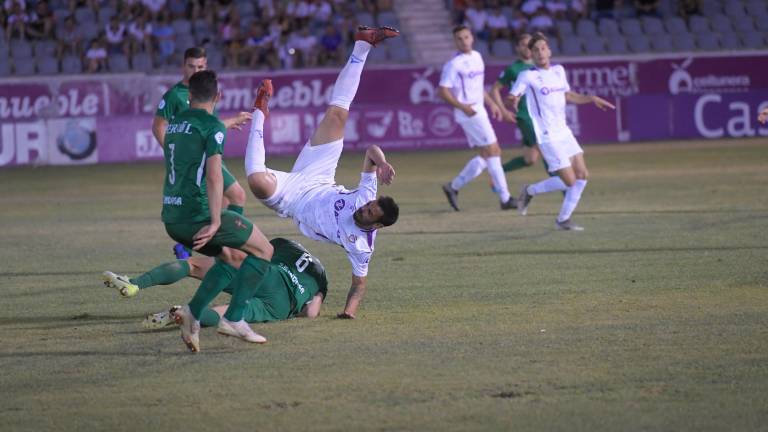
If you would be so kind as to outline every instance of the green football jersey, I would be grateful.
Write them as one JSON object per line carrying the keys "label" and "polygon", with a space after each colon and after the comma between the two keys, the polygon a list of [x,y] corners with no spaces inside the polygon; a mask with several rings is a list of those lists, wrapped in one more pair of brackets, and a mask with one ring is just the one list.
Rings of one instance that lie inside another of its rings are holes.
{"label": "green football jersey", "polygon": [[176,115],[185,110],[189,109],[189,88],[181,82],[179,82],[175,85],[164,94],[157,108],[155,115],[163,118],[170,122]]}
{"label": "green football jersey", "polygon": [[166,130],[165,141],[163,145],[166,170],[163,193],[162,221],[166,223],[192,223],[204,221],[210,218],[205,180],[207,158],[222,153],[226,135],[225,127],[218,118],[201,109],[189,109],[176,115],[170,122]]}
{"label": "green football jersey", "polygon": [[282,238],[276,238],[269,242],[275,247],[271,263],[277,266],[293,300],[291,316],[298,314],[306,303],[310,302],[319,291],[324,297],[327,293],[327,279],[324,267],[320,261],[309,253],[301,244]]}
{"label": "green football jersey", "polygon": [[[519,59],[512,64],[505,68],[498,78],[498,82],[502,85],[510,89],[521,72],[529,69],[532,65]],[[523,95],[518,106],[517,118],[530,118],[527,108],[527,106],[524,95]]]}

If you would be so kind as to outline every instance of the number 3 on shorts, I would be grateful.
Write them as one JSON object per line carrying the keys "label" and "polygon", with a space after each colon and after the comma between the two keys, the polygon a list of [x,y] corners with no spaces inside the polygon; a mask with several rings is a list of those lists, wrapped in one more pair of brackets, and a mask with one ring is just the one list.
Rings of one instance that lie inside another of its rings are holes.
{"label": "number 3 on shorts", "polygon": [[168,177],[170,185],[171,184],[175,184],[175,171],[174,160],[175,144],[168,143],[168,147],[170,150],[170,173]]}

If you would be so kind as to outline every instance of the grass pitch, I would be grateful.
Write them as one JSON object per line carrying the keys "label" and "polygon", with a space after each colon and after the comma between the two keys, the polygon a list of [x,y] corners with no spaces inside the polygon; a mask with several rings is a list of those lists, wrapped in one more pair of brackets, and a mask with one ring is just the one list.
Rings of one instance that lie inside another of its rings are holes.
{"label": "grass pitch", "polygon": [[[401,221],[380,233],[370,271],[368,295],[356,321],[339,321],[332,317],[341,310],[350,281],[350,268],[340,248],[302,239],[288,220],[279,219],[251,197],[245,212],[267,235],[298,239],[325,262],[332,284],[321,318],[254,326],[271,340],[266,346],[250,346],[203,329],[200,355],[187,353],[176,328],[149,332],[139,326],[144,315],[189,299],[197,286],[193,280],[143,291],[130,301],[101,285],[100,273],[105,270],[135,275],[171,258],[171,245],[159,220],[162,173],[160,164],[0,170],[0,431],[82,430],[291,431],[295,430],[454,431],[495,430],[629,431],[636,430],[766,430],[768,411],[768,155],[764,141],[742,140],[701,143],[586,147],[591,179],[574,219],[587,229],[580,234],[553,230],[561,195],[535,197],[527,217],[500,210],[484,176],[460,192],[461,213],[450,211],[439,186],[457,173],[472,152],[396,153],[388,156],[399,173],[394,186],[379,189],[401,202]],[[357,183],[361,154],[345,154],[336,179],[352,187]],[[544,178],[541,166],[508,175],[513,194],[525,183]],[[227,162],[244,185],[241,160]],[[273,160],[275,168],[287,168],[292,160]]]}

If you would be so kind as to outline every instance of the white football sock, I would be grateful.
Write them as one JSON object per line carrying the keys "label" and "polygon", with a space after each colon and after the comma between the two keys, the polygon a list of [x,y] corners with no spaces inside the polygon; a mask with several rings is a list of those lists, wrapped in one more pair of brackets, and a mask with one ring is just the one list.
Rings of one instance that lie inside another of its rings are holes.
{"label": "white football sock", "polygon": [[534,184],[528,186],[527,190],[529,195],[537,195],[550,192],[566,190],[568,187],[562,180],[559,176],[553,176]]}
{"label": "white football sock", "polygon": [[332,91],[330,105],[337,106],[342,108],[348,110],[356,94],[359,85],[361,73],[367,57],[372,45],[364,41],[356,41],[351,55],[348,61],[339,74]]}
{"label": "white football sock", "polygon": [[486,161],[480,156],[476,156],[469,161],[462,170],[457,177],[452,180],[451,185],[452,188],[457,191],[461,189],[484,171],[487,166]]}
{"label": "white football sock", "polygon": [[501,162],[501,156],[494,156],[486,159],[487,167],[489,173],[496,191],[502,203],[505,203],[509,200],[510,196],[506,179]]}
{"label": "white football sock", "polygon": [[256,172],[266,172],[265,159],[265,151],[263,135],[265,117],[261,110],[254,110],[246,151],[245,156],[245,170],[247,177]]}
{"label": "white football sock", "polygon": [[561,222],[568,220],[579,203],[582,193],[586,186],[588,180],[576,180],[573,186],[569,187],[566,192],[560,212],[556,221]]}

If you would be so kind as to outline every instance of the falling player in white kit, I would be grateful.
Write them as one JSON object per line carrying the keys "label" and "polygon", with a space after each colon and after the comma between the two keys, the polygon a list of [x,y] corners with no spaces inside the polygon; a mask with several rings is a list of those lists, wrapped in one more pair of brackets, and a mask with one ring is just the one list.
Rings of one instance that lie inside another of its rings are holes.
{"label": "falling player in white kit", "polygon": [[529,113],[532,119],[540,150],[547,163],[549,171],[559,175],[531,185],[524,185],[517,201],[519,212],[525,216],[532,197],[539,194],[556,191],[565,191],[564,201],[556,221],[556,229],[580,231],[584,228],[571,222],[571,216],[576,207],[587,184],[588,173],[582,150],[566,122],[565,108],[566,102],[578,104],[594,103],[600,109],[616,109],[613,105],[599,97],[571,92],[563,66],[550,64],[551,53],[546,36],[538,32],[531,39],[529,43],[535,66],[521,73],[509,91],[516,111],[520,96],[525,94]]}
{"label": "falling player in white kit", "polygon": [[484,104],[489,106],[494,119],[501,120],[502,112],[484,88],[484,63],[481,55],[472,48],[474,41],[473,35],[468,27],[461,25],[453,29],[454,41],[458,51],[455,56],[444,65],[437,94],[454,108],[454,118],[464,131],[470,147],[477,147],[479,155],[470,160],[458,175],[450,182],[441,186],[450,204],[455,211],[459,211],[457,197],[459,190],[478,176],[487,168],[493,183],[494,190],[499,196],[501,210],[516,209],[515,199],[510,195],[501,161],[501,150]]}
{"label": "falling player in white kit", "polygon": [[368,267],[373,251],[377,229],[394,224],[399,216],[399,208],[392,198],[384,196],[377,198],[377,177],[386,185],[390,185],[396,173],[378,146],[372,145],[366,151],[360,183],[356,189],[350,191],[335,183],[335,173],[342,150],[344,129],[349,113],[349,108],[358,88],[364,64],[371,48],[385,39],[398,36],[398,31],[387,26],[376,29],[360,26],[356,34],[354,49],[347,63],[341,71],[333,88],[330,103],[321,122],[308,143],[303,147],[290,173],[266,169],[263,135],[264,118],[268,113],[267,103],[273,92],[271,81],[263,81],[258,91],[245,159],[245,167],[249,185],[254,195],[282,217],[292,217],[302,234],[312,239],[339,245],[345,250],[352,267],[352,282],[343,313],[338,314],[339,318],[353,319],[365,293]]}

